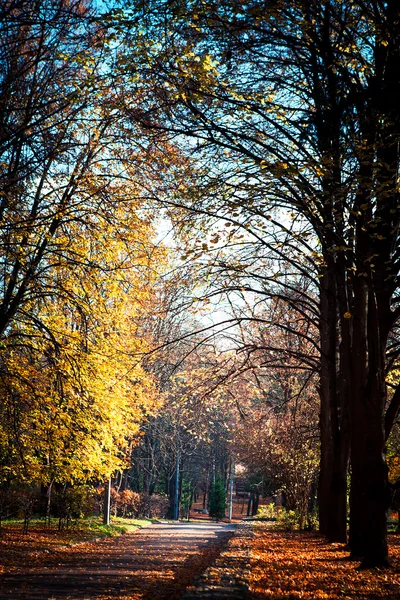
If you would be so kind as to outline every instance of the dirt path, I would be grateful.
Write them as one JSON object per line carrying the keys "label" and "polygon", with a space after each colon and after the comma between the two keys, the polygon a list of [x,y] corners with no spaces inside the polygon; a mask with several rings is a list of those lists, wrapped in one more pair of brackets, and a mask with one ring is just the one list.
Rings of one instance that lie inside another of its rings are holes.
{"label": "dirt path", "polygon": [[90,599],[175,600],[181,597],[185,589],[215,558],[226,541],[232,534],[236,525],[208,523],[184,523],[156,524],[137,532],[93,543],[87,543],[50,554],[39,554],[29,557],[24,565],[0,575],[0,598],[16,600]]}

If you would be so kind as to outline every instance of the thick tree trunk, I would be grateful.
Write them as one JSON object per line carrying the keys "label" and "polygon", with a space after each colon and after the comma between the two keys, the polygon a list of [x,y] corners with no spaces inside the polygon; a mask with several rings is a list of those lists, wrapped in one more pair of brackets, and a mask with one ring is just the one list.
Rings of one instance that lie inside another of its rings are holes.
{"label": "thick tree trunk", "polygon": [[321,409],[320,416],[321,446],[320,479],[319,486],[319,512],[320,532],[332,542],[347,542],[347,523],[346,519],[347,507],[347,468],[349,447],[348,432],[348,427],[343,425],[344,406],[343,390],[338,385],[337,352],[337,311],[333,261],[327,256],[327,269],[322,280],[320,302],[321,367],[320,388]]}
{"label": "thick tree trunk", "polygon": [[331,488],[331,510],[327,535],[328,541],[347,543],[347,476],[348,454],[349,449],[347,440],[341,432],[336,432],[336,439],[333,445],[333,458]]}
{"label": "thick tree trunk", "polygon": [[365,394],[367,363],[367,339],[366,335],[367,325],[366,321],[367,305],[367,292],[366,283],[357,277],[354,284],[353,344],[353,387],[351,411],[351,427],[352,431],[351,448],[351,478],[350,501],[350,533],[349,540],[351,555],[354,559],[363,557],[364,541],[364,525],[365,519],[363,514],[366,504],[366,495],[364,471],[364,452],[365,444],[364,440],[365,430],[363,404],[363,398]]}
{"label": "thick tree trunk", "polygon": [[368,378],[366,394],[364,401],[365,421],[365,444],[364,465],[366,497],[367,501],[365,513],[365,533],[363,559],[362,566],[388,566],[387,519],[387,507],[389,494],[388,485],[388,473],[385,456],[384,410],[386,402],[385,364],[386,344],[386,338],[381,339],[376,296],[370,291],[368,302]]}
{"label": "thick tree trunk", "polygon": [[387,509],[388,487],[387,469],[385,461],[385,439],[383,413],[386,398],[385,375],[385,340],[380,339],[375,297],[372,292],[367,290],[367,284],[361,280],[355,287],[355,291],[353,372],[354,382],[352,400],[352,448],[350,541],[351,555],[362,559],[362,567],[386,566],[388,562],[387,530],[386,513]]}
{"label": "thick tree trunk", "polygon": [[335,393],[336,379],[332,370],[334,366],[334,353],[335,339],[332,339],[330,314],[330,300],[332,296],[330,292],[330,275],[326,272],[321,282],[320,307],[320,328],[321,350],[320,395],[321,408],[320,413],[320,469],[319,492],[319,527],[320,533],[327,536],[329,531],[330,507],[331,498],[330,493],[332,474],[333,448],[331,426],[331,395]]}

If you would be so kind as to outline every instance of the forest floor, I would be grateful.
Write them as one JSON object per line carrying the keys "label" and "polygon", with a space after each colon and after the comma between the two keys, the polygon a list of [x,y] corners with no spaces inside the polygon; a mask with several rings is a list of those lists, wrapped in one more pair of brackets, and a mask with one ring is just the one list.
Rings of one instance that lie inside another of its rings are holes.
{"label": "forest floor", "polygon": [[307,599],[318,600],[322,599],[343,600],[400,600],[400,535],[389,534],[389,552],[391,568],[386,570],[357,570],[359,562],[350,560],[348,549],[342,544],[329,544],[322,538],[315,534],[300,532],[287,533],[271,529],[271,522],[252,522],[252,537],[235,540],[241,550],[246,549],[249,555],[249,568],[246,572],[246,586],[249,591],[249,597],[253,600],[288,600]]}
{"label": "forest floor", "polygon": [[172,600],[180,598],[186,589],[217,557],[237,526],[232,524],[206,522],[194,523],[154,523],[139,531],[106,539],[66,546],[55,546],[49,549],[41,547],[16,557],[15,553],[2,552],[0,576],[0,599],[25,600],[88,599],[106,600],[116,598],[134,600]]}
{"label": "forest floor", "polygon": [[[8,547],[4,537],[0,540],[1,560],[3,567],[0,571],[0,599],[27,600],[89,599],[152,600],[219,600],[225,599],[274,600],[321,599],[344,600],[400,600],[400,535],[389,534],[391,569],[358,571],[358,562],[350,561],[347,548],[342,544],[328,544],[318,534],[277,531],[274,523],[263,521],[245,521],[238,525],[203,521],[153,524],[139,531],[112,538],[76,544],[77,539],[64,546],[55,544],[46,548],[43,541],[28,553],[26,548],[19,547],[19,553],[3,551]],[[25,544],[33,540],[33,533],[25,537]]]}

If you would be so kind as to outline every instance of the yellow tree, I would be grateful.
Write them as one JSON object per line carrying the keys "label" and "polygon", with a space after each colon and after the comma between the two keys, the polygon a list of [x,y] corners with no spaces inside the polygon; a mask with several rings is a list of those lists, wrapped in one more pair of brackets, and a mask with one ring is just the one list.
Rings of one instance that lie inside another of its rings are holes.
{"label": "yellow tree", "polygon": [[[2,411],[2,478],[7,480],[36,481],[50,486],[54,482],[80,482],[108,476],[124,464],[126,453],[143,420],[157,408],[159,399],[153,378],[141,367],[141,357],[152,341],[143,337],[142,321],[152,308],[153,298],[152,286],[164,260],[164,251],[152,242],[155,234],[149,219],[141,214],[141,208],[134,194],[128,201],[129,188],[125,185],[122,191],[116,186],[108,191],[115,203],[105,212],[95,210],[80,221],[76,219],[59,230],[54,239],[57,249],[54,261],[45,265],[50,290],[57,288],[57,294],[35,298],[25,305],[29,318],[25,321],[21,318],[10,330],[2,350],[1,386],[3,390]],[[94,179],[87,182],[89,191],[93,192]],[[125,203],[118,202],[123,192]]]}

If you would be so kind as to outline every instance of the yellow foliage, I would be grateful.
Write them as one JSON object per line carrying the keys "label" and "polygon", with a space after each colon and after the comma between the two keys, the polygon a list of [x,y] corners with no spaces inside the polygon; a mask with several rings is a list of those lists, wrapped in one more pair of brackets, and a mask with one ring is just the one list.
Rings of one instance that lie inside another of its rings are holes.
{"label": "yellow foliage", "polygon": [[[150,345],[142,331],[142,322],[154,299],[152,290],[157,271],[152,263],[163,264],[163,252],[152,245],[153,230],[150,223],[141,217],[136,203],[112,205],[113,216],[94,211],[60,231],[54,240],[57,256],[47,275],[52,293],[35,298],[25,306],[26,314],[35,315],[35,322],[19,320],[10,330],[2,350],[0,449],[1,479],[49,483],[53,481],[74,482],[108,477],[115,469],[121,468],[143,421],[158,408],[160,400],[153,377],[142,368],[141,358]],[[95,186],[94,180],[87,180],[87,190]],[[76,258],[71,266],[71,255]]]}

